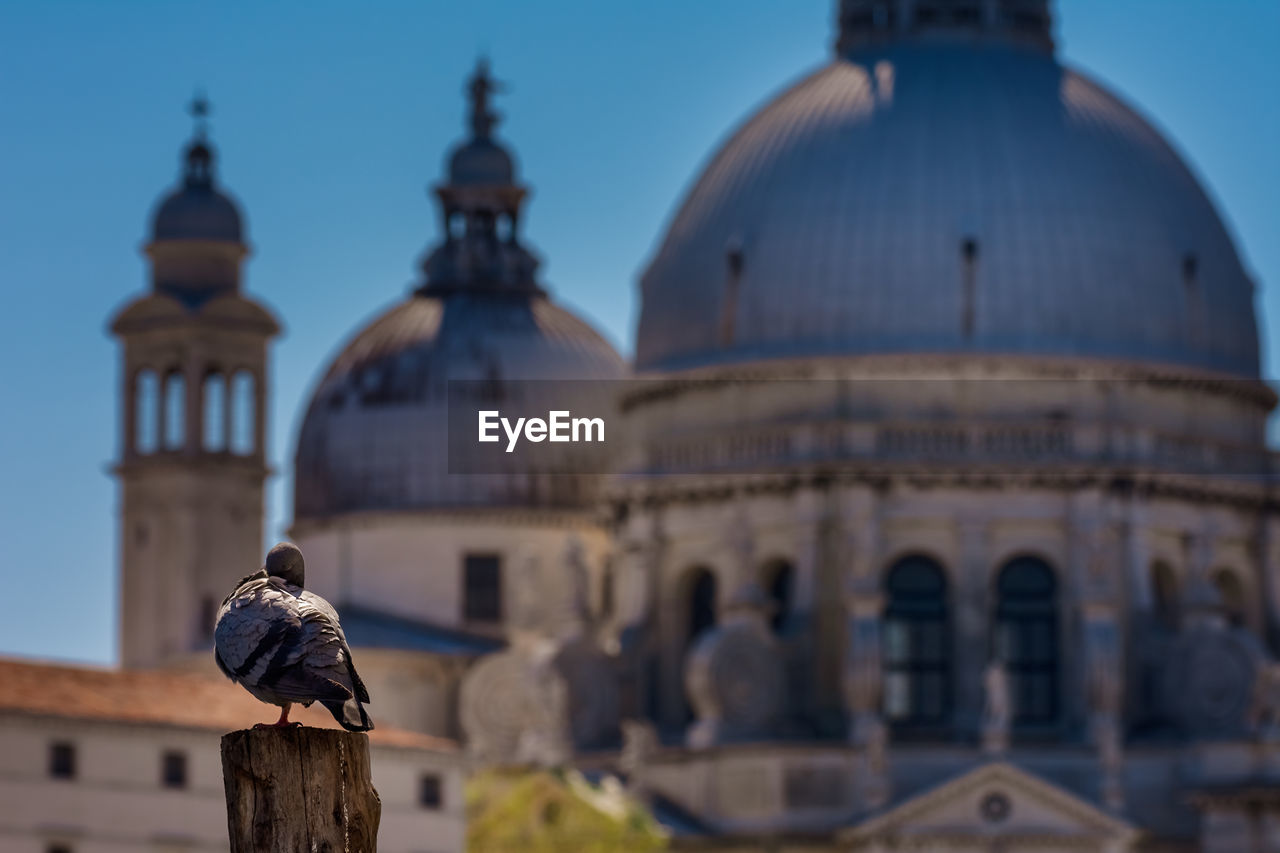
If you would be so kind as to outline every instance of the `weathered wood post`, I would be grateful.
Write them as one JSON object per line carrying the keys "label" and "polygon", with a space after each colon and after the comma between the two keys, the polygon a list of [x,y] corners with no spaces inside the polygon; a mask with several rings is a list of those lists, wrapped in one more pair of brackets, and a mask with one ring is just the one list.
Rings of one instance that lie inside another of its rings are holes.
{"label": "weathered wood post", "polygon": [[345,853],[375,853],[381,808],[380,799],[371,782],[368,738],[366,734],[299,726],[295,728],[240,730],[222,736],[221,751],[231,853],[291,853],[295,851],[329,851]]}

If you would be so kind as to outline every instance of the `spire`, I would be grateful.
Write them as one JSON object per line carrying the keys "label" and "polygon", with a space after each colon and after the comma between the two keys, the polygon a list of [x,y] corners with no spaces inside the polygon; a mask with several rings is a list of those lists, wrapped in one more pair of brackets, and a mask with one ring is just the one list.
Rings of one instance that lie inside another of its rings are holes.
{"label": "spire", "polygon": [[188,105],[188,110],[194,121],[192,139],[185,151],[184,183],[190,187],[210,187],[213,182],[214,156],[212,146],[207,142],[208,130],[208,117],[212,110],[210,103],[202,91],[198,90]]}
{"label": "spire", "polygon": [[490,95],[503,91],[503,85],[491,77],[487,57],[480,57],[477,61],[476,68],[468,82],[467,89],[471,107],[470,124],[474,139],[486,140],[490,138],[493,129],[500,120],[501,116],[492,110],[489,103]]}
{"label": "spire", "polygon": [[203,140],[207,137],[207,119],[212,111],[212,107],[203,91],[198,90],[188,105],[188,111],[195,121],[193,135],[196,139]]}
{"label": "spire", "polygon": [[971,37],[1028,45],[1052,52],[1054,47],[1051,31],[1050,0],[839,0],[837,53],[843,54],[870,46],[912,39],[952,36]]}
{"label": "spire", "polygon": [[442,212],[443,241],[429,253],[422,266],[426,281],[418,292],[436,294],[464,289],[530,293],[542,293],[534,278],[538,262],[520,242],[518,226],[526,189],[517,182],[514,158],[493,136],[500,117],[492,108],[491,97],[505,88],[491,76],[487,59],[480,58],[464,89],[469,105],[469,137],[457,145],[449,156],[447,181],[434,189]]}

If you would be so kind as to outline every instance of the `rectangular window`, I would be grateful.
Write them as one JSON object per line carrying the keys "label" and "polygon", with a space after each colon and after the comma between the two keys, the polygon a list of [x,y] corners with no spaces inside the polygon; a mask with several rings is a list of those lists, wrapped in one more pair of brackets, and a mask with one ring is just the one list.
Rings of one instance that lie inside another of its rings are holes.
{"label": "rectangular window", "polygon": [[496,554],[469,554],[464,557],[464,590],[463,613],[465,621],[488,622],[499,622],[502,616],[501,585],[501,558]]}
{"label": "rectangular window", "polygon": [[162,755],[161,770],[161,781],[163,786],[167,788],[180,789],[187,787],[187,754],[177,751],[167,751]]}
{"label": "rectangular window", "polygon": [[442,786],[440,777],[435,774],[425,774],[420,778],[419,793],[419,803],[422,808],[436,810],[442,808]]}
{"label": "rectangular window", "polygon": [[56,742],[50,745],[49,758],[49,772],[51,777],[59,779],[74,779],[76,775],[76,750],[73,744],[66,742]]}

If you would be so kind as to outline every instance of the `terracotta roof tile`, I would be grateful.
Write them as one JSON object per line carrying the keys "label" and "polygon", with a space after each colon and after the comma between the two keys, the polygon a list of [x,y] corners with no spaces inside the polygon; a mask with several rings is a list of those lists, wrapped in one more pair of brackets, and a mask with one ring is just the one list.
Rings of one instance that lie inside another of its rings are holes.
{"label": "terracotta roof tile", "polygon": [[[68,665],[0,658],[0,711],[146,725],[161,725],[229,731],[273,720],[277,712],[274,706],[265,705],[226,679],[184,672],[123,670],[111,668]],[[371,744],[454,752],[459,748],[455,741],[380,725],[370,733]],[[339,728],[328,712],[318,704],[306,710],[295,706],[290,717],[317,728]]]}

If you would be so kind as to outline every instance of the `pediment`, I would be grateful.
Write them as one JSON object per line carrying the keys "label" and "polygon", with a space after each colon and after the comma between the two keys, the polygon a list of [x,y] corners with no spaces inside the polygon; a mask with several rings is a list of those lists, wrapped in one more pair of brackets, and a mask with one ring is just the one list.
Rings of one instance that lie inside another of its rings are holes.
{"label": "pediment", "polygon": [[1124,850],[1138,836],[1137,828],[1100,808],[1091,802],[1032,773],[1003,761],[982,765],[909,798],[847,830],[842,836],[857,850],[892,842],[896,849],[928,849],[943,841],[964,850],[966,841],[979,842],[998,838],[1017,845],[1008,849],[1062,846],[1075,849]]}

